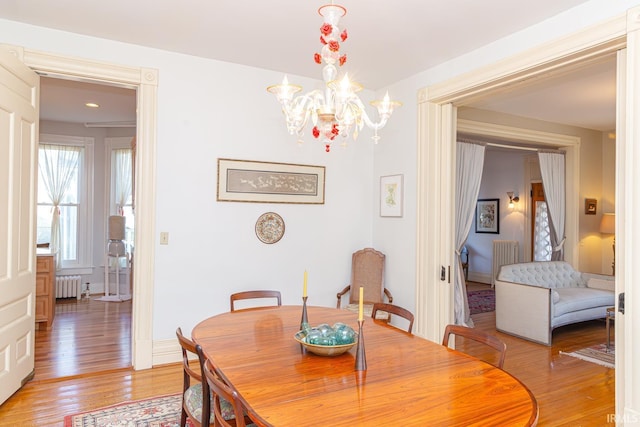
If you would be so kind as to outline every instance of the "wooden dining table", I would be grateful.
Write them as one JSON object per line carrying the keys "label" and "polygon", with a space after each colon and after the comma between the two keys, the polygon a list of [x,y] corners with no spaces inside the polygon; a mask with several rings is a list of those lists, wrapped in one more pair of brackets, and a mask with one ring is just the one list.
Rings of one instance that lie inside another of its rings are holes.
{"label": "wooden dining table", "polygon": [[[258,424],[270,426],[393,426],[531,426],[537,423],[538,411],[536,399],[524,384],[504,370],[460,352],[411,334],[379,321],[365,320],[362,330],[367,369],[361,372],[355,369],[356,346],[343,355],[328,357],[315,355],[304,349],[293,337],[300,329],[302,306],[280,306],[276,307],[242,310],[216,315],[201,322],[193,329],[192,337],[220,372],[223,379],[235,388],[250,415]],[[347,310],[310,306],[307,311],[310,325],[345,323],[357,330],[357,315]]]}

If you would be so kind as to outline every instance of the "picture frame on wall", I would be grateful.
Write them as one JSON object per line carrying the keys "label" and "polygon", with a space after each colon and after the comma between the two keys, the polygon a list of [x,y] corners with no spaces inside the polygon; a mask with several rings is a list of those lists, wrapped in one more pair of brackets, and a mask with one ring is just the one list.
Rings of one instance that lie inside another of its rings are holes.
{"label": "picture frame on wall", "polygon": [[380,181],[380,217],[403,217],[403,177],[402,173],[397,175],[381,176]]}
{"label": "picture frame on wall", "polygon": [[324,204],[325,190],[325,166],[306,165],[218,158],[218,178],[217,201],[228,202],[288,203],[295,204]]}
{"label": "picture frame on wall", "polygon": [[500,221],[499,205],[500,199],[478,199],[476,208],[475,223],[475,232],[480,233],[499,234],[499,219]]}
{"label": "picture frame on wall", "polygon": [[586,200],[585,198],[585,214],[588,215],[596,215],[597,211],[597,199],[591,199],[587,198]]}

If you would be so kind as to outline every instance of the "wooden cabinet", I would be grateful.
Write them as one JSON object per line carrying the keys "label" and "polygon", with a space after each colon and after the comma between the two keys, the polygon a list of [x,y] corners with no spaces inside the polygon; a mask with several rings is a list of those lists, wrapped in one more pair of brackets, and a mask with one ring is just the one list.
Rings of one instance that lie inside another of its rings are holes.
{"label": "wooden cabinet", "polygon": [[43,326],[47,329],[51,328],[54,319],[55,311],[55,257],[51,254],[45,255],[37,255],[36,285],[35,314],[35,320],[39,327]]}

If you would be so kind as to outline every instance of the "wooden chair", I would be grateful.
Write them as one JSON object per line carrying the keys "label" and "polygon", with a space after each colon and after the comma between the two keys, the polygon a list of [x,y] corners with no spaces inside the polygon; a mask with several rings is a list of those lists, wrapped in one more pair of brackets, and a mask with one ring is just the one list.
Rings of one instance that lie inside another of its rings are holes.
{"label": "wooden chair", "polygon": [[[359,295],[359,288],[364,287],[364,316],[370,316],[374,303],[383,303],[385,294],[389,303],[393,303],[393,298],[391,294],[384,286],[385,255],[382,253],[372,248],[366,248],[355,252],[352,256],[351,279],[350,283],[341,291],[337,295],[337,308],[341,308],[342,302],[342,296],[349,293],[349,301],[346,309],[356,312],[358,311]],[[388,314],[381,318],[388,319]]]}
{"label": "wooden chair", "polygon": [[450,335],[461,336],[473,340],[491,347],[499,352],[499,357],[498,364],[493,364],[502,370],[506,353],[506,344],[498,338],[477,329],[458,325],[450,325],[452,324],[446,326],[443,339],[442,345],[448,346]]}
{"label": "wooden chair", "polygon": [[255,290],[253,291],[246,291],[235,293],[230,296],[230,311],[235,311],[234,305],[235,301],[248,299],[271,298],[275,298],[277,302],[277,306],[281,306],[281,295],[280,291],[272,290]]}
{"label": "wooden chair", "polygon": [[[185,427],[188,416],[196,427],[209,427],[210,423],[210,399],[203,399],[203,396],[209,396],[209,387],[203,379],[200,368],[197,372],[190,364],[189,359],[189,354],[197,355],[196,344],[192,341],[183,336],[180,326],[176,331],[176,334],[182,350],[183,366],[183,381],[182,406],[180,426]],[[194,384],[191,383],[194,379]]]}
{"label": "wooden chair", "polygon": [[[212,413],[214,426],[231,427],[244,427],[255,426],[251,421],[246,414],[243,406],[239,399],[238,394],[231,386],[226,384],[220,377],[215,368],[209,360],[205,358],[200,345],[196,345],[196,350],[200,358],[203,373],[208,387],[211,391],[212,395]],[[225,404],[229,405],[232,413],[226,414],[224,408]]]}
{"label": "wooden chair", "polygon": [[[211,398],[203,399],[203,396],[210,396],[210,392],[208,384],[201,374],[203,363],[197,349],[198,346],[192,341],[183,336],[181,328],[177,328],[176,333],[179,342],[181,346],[183,359],[183,383],[181,419],[180,426],[185,427],[187,416],[191,419],[192,424],[198,427],[209,427],[213,417],[211,411]],[[220,401],[219,405],[224,416],[229,418],[233,417],[233,409],[228,401]],[[193,369],[189,361],[189,355],[198,356],[199,366],[198,370]]]}
{"label": "wooden chair", "polygon": [[408,310],[402,307],[396,305],[385,303],[374,303],[373,306],[371,316],[374,320],[378,318],[378,310],[392,315],[396,315],[406,319],[409,323],[408,322],[407,332],[411,334],[414,321],[414,315]]}

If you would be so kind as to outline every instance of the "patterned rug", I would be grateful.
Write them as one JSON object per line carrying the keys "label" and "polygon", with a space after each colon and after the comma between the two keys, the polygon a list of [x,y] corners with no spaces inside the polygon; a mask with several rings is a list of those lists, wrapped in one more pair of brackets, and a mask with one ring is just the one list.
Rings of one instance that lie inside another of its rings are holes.
{"label": "patterned rug", "polygon": [[470,312],[470,314],[475,314],[493,311],[495,311],[495,289],[488,289],[486,290],[476,290],[468,291],[467,294]]}
{"label": "patterned rug", "polygon": [[[64,427],[113,427],[117,426],[154,427],[176,427],[180,425],[181,405],[181,394],[176,394],[135,401],[127,402],[82,413],[66,416],[64,422]],[[192,426],[189,419],[186,426]]]}
{"label": "patterned rug", "polygon": [[598,364],[610,368],[615,368],[615,347],[613,343],[608,351],[605,344],[598,344],[572,352],[566,352],[560,351],[560,353],[583,360]]}

